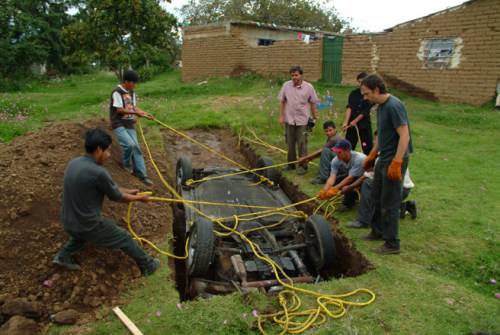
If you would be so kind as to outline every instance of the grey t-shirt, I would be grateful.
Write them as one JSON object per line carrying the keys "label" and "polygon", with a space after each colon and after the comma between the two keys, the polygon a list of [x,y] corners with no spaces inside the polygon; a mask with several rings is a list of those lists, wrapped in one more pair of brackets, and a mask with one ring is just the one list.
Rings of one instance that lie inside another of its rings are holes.
{"label": "grey t-shirt", "polygon": [[110,199],[115,201],[120,199],[123,196],[118,187],[113,181],[107,170],[99,165],[94,158],[88,155],[84,155],[71,160],[68,164],[65,171],[63,183],[62,212],[61,219],[63,228],[68,231],[77,233],[91,231],[99,221],[103,202],[105,194]]}
{"label": "grey t-shirt", "polygon": [[332,137],[327,139],[326,143],[324,144],[323,148],[328,148],[330,149],[334,147],[337,142],[343,139],[342,134],[341,136],[338,132]]}
{"label": "grey t-shirt", "polygon": [[[380,154],[379,158],[381,162],[391,161],[396,154],[399,140],[399,135],[395,129],[402,125],[408,125],[408,129],[410,130],[410,126],[406,109],[403,103],[397,98],[391,95],[390,95],[388,99],[382,104],[377,107],[377,124],[378,142]],[[413,146],[410,132],[410,140],[406,151],[404,155],[404,158],[408,157],[409,153],[413,152]]]}
{"label": "grey t-shirt", "polygon": [[331,167],[331,174],[335,174],[337,175],[341,174],[352,175],[356,177],[361,177],[364,173],[363,167],[363,163],[367,157],[367,156],[362,153],[354,151],[351,151],[351,158],[347,164],[341,160],[336,157],[332,160]]}

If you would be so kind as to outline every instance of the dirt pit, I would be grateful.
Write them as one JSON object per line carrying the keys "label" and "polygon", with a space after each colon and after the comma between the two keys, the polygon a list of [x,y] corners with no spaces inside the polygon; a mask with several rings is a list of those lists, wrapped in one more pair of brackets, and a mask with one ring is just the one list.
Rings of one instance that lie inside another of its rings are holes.
{"label": "dirt pit", "polygon": [[[226,130],[211,130],[201,134],[199,130],[188,130],[184,134],[220,154],[236,162],[241,166],[249,168],[255,168],[258,157],[250,146],[245,143],[238,143],[237,139],[230,136]],[[336,253],[334,270],[321,275],[328,279],[347,277],[354,277],[365,273],[372,268],[370,263],[338,229],[338,221],[331,217],[328,222],[334,238]],[[163,131],[164,143],[173,143],[170,146],[166,145],[168,160],[172,165],[172,159],[176,162],[180,155],[190,157],[193,169],[201,169],[209,165],[214,165],[235,167],[235,165],[216,154],[211,152],[181,135]],[[185,299],[193,298],[193,291],[189,292],[189,284],[186,276],[185,261],[180,260],[172,261],[176,272],[177,286],[181,296]],[[279,186],[294,204],[310,198],[307,194],[303,193],[294,183],[289,180],[279,176]],[[174,219],[174,227],[184,227],[185,223],[184,210],[179,210],[177,204],[173,207]],[[315,208],[312,202],[307,203],[296,206],[297,209],[311,215]],[[174,244],[176,254],[183,254],[185,246],[183,239],[176,240]],[[182,236],[183,232],[174,232],[174,236]],[[175,164],[171,170],[175,175]]]}
{"label": "dirt pit", "polygon": [[[112,251],[87,244],[75,259],[82,267],[76,272],[65,271],[51,264],[53,257],[69,238],[60,225],[62,182],[65,166],[73,158],[83,154],[84,134],[87,129],[98,127],[108,130],[114,140],[111,150],[111,157],[104,165],[116,183],[121,187],[152,191],[156,197],[172,197],[156,174],[144,150],[149,176],[154,182],[153,187],[147,187],[120,167],[121,149],[111,130],[108,120],[98,118],[76,123],[70,122],[50,125],[38,131],[20,136],[8,143],[0,144],[0,310],[0,327],[14,314],[5,314],[6,307],[21,298],[34,304],[37,313],[24,314],[37,322],[38,330],[43,333],[50,327],[51,315],[71,308],[78,312],[76,324],[81,325],[106,317],[114,306],[128,304],[120,295],[128,289],[137,287],[144,281],[134,261],[119,250]],[[161,173],[173,185],[176,161],[180,155],[191,155],[194,168],[220,163],[222,159],[215,154],[168,130],[163,130],[164,148],[152,149],[152,156]],[[146,238],[156,244],[163,242],[167,233],[171,232],[173,219],[172,209],[161,201],[147,204],[136,204],[132,212],[131,221],[137,234]],[[240,151],[236,141],[227,130],[187,130],[187,135],[216,151],[245,166],[254,167],[257,158],[249,146],[242,144]],[[334,236],[337,253],[337,269],[331,277],[356,276],[367,272],[372,267],[367,259],[339,232],[337,223],[332,218],[329,222]],[[126,229],[126,219],[127,205],[105,200],[102,213]],[[288,180],[280,178],[280,185],[293,203],[309,198]],[[309,214],[314,206],[309,203],[297,208]],[[174,253],[174,241],[168,241],[172,247],[170,251]],[[174,260],[169,260],[170,266],[174,269]],[[148,252],[155,257],[155,252],[148,248]],[[102,309],[103,304],[110,306]]]}

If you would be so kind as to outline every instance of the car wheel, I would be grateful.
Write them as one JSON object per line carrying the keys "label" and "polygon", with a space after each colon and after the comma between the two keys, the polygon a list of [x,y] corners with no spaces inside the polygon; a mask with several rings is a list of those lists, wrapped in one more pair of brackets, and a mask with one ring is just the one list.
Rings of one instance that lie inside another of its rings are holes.
{"label": "car wheel", "polygon": [[176,169],[176,175],[177,189],[180,190],[181,186],[185,186],[187,181],[193,178],[193,172],[190,158],[185,156],[180,156],[177,162]]}
{"label": "car wheel", "polygon": [[307,218],[304,229],[304,236],[307,247],[307,253],[315,268],[319,271],[326,271],[331,269],[334,265],[335,253],[335,249],[334,240],[327,221],[322,215],[312,215]]}
{"label": "car wheel", "polygon": [[211,261],[213,249],[214,234],[213,231],[213,225],[211,221],[207,219],[201,219],[197,222],[194,222],[189,232],[188,255],[188,270],[189,276],[198,276],[206,274],[209,268]]}
{"label": "car wheel", "polygon": [[[274,183],[276,184],[278,180],[277,175],[276,169],[274,167],[266,169],[257,171],[255,172],[260,175],[261,175],[270,180]],[[257,169],[267,167],[275,165],[274,164],[271,158],[267,157],[260,157],[257,162],[256,167]]]}

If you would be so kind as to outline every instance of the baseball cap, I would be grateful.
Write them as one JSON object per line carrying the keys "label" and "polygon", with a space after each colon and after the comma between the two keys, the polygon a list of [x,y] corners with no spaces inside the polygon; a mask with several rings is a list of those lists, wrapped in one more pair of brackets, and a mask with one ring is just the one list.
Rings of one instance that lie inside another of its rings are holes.
{"label": "baseball cap", "polygon": [[351,150],[351,143],[347,140],[343,139],[339,141],[335,144],[335,145],[331,150],[335,152],[339,152],[345,150]]}

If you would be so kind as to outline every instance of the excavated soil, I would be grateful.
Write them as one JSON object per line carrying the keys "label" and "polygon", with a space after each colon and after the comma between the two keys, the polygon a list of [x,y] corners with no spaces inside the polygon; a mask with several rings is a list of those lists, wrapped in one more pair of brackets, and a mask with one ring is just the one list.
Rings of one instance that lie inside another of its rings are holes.
{"label": "excavated soil", "polygon": [[[87,244],[75,259],[82,267],[76,272],[65,271],[53,265],[52,260],[57,251],[66,243],[68,236],[61,227],[60,216],[63,173],[67,163],[73,158],[83,154],[84,134],[87,129],[98,127],[109,130],[114,140],[111,150],[111,157],[104,165],[116,183],[121,187],[152,191],[156,197],[171,197],[156,174],[146,154],[145,159],[149,174],[154,183],[153,187],[147,187],[122,169],[120,163],[121,149],[110,128],[108,120],[97,118],[80,122],[52,124],[40,130],[17,137],[10,142],[0,145],[0,309],[17,298],[25,298],[40,305],[40,313],[34,318],[41,332],[49,327],[51,315],[70,308],[78,312],[77,324],[84,324],[106,316],[112,306],[127,304],[120,294],[131,288],[135,288],[144,283],[139,270],[132,259],[119,250],[112,251]],[[152,156],[162,175],[170,182],[175,174],[175,165],[180,154],[191,156],[194,168],[200,168],[210,164],[221,164],[222,158],[176,133],[163,130],[164,148],[152,149]],[[147,204],[135,204],[131,217],[131,222],[135,232],[156,244],[165,241],[167,233],[171,233],[173,219],[172,206],[153,201]],[[257,158],[249,146],[242,143],[239,151],[237,142],[228,131],[217,129],[187,131],[187,135],[244,166],[253,167]],[[330,276],[335,277],[356,276],[367,272],[372,267],[367,259],[339,232],[337,222],[331,218],[330,223],[337,249],[337,269]],[[127,205],[105,199],[102,214],[126,229]],[[294,203],[309,197],[289,181],[280,177],[280,185]],[[297,208],[307,213],[312,213],[313,205],[309,203]],[[9,319],[9,315],[0,315],[0,326]],[[155,252],[146,246],[147,251],[155,257]],[[104,309],[99,308],[104,304],[111,306]],[[170,264],[173,269],[175,264],[170,260]],[[174,243],[169,241],[173,251]]]}

